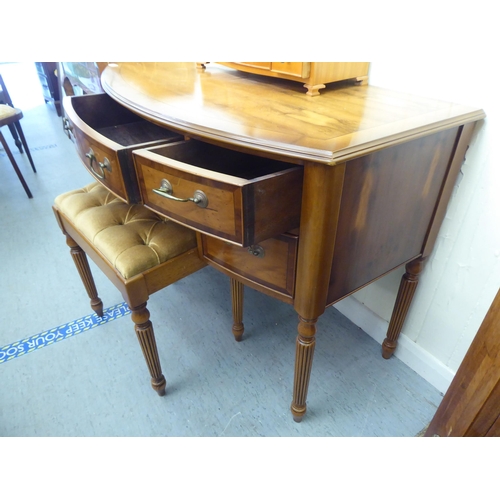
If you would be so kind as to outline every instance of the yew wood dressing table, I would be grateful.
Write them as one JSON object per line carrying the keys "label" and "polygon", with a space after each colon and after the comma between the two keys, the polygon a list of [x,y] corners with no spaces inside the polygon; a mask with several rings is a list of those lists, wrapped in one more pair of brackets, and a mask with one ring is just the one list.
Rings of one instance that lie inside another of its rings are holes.
{"label": "yew wood dressing table", "polygon": [[292,408],[293,419],[300,421],[304,416],[318,320],[326,308],[400,266],[407,264],[381,354],[386,358],[392,355],[426,258],[431,252],[476,122],[485,117],[482,110],[378,88],[341,83],[330,84],[316,98],[304,94],[300,83],[247,74],[212,63],[202,70],[194,63],[111,63],[102,74],[103,94],[65,98],[65,109],[81,158],[94,177],[126,202],[143,202],[147,207],[197,231],[199,252],[205,261],[231,278],[235,324],[232,331],[239,340],[244,329],[241,320],[243,284],[292,304],[299,317]]}

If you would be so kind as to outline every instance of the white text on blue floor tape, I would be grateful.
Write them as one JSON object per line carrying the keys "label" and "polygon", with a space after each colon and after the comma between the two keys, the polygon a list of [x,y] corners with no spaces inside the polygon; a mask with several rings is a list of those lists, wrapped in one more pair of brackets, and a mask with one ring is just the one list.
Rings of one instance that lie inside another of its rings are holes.
{"label": "white text on blue floor tape", "polygon": [[103,317],[99,317],[95,313],[43,332],[5,346],[0,348],[0,364],[22,356],[79,334],[129,314],[132,313],[124,301],[123,303],[113,306],[105,310]]}

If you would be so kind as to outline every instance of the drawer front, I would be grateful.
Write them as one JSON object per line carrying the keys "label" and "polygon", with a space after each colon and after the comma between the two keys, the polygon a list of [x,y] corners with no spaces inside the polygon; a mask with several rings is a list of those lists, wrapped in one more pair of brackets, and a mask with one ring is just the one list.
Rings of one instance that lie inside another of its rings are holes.
{"label": "drawer front", "polygon": [[297,254],[298,236],[286,233],[264,241],[259,244],[244,248],[238,247],[215,238],[203,235],[201,238],[202,250],[205,259],[219,269],[224,271],[229,275],[256,289],[276,292],[289,302],[293,299],[295,280],[295,270]]}
{"label": "drawer front", "polygon": [[286,75],[295,76],[301,78],[308,78],[310,74],[310,63],[296,62],[272,62],[272,71]]}
{"label": "drawer front", "polygon": [[75,138],[77,153],[87,169],[95,179],[101,183],[118,197],[127,202],[132,202],[128,195],[124,181],[122,172],[116,151],[114,151],[88,136],[74,126],[73,131]]}
{"label": "drawer front", "polygon": [[269,62],[239,62],[235,63],[245,67],[262,69],[269,70],[271,69],[271,63]]}
{"label": "drawer front", "polygon": [[[242,227],[239,223],[242,210],[242,190],[238,187],[218,182],[210,182],[202,176],[194,175],[143,159],[136,159],[138,170],[141,194],[146,206],[181,223],[209,234],[213,234],[235,242],[241,242],[243,238]],[[163,180],[168,180],[172,188],[172,195],[182,199],[193,198],[197,190],[204,193],[208,200],[208,206],[204,208],[198,206],[193,202],[179,202],[168,199],[153,191],[161,189]]]}
{"label": "drawer front", "polygon": [[[161,148],[161,154],[152,150],[134,152],[135,161],[142,198],[145,205],[155,211],[206,234],[212,235],[242,246],[247,246],[299,226],[302,183],[302,169],[289,164],[275,162],[230,151],[192,140]],[[201,164],[205,165],[206,161],[217,163],[220,155],[221,162],[227,160],[226,155],[230,156],[229,164],[234,161],[236,174],[242,163],[256,161],[256,170],[263,174],[262,163],[270,164],[270,169],[280,167],[285,169],[253,179],[240,178],[179,161],[165,155],[183,150],[193,149],[188,157],[196,163],[199,155]],[[207,206],[190,201],[182,202],[171,199],[171,197],[194,200],[200,191],[207,199]],[[168,198],[161,194],[162,185],[168,187]]]}
{"label": "drawer front", "polygon": [[93,177],[118,197],[129,203],[136,203],[141,201],[132,154],[133,149],[176,141],[183,138],[178,134],[145,120],[119,104],[106,94],[92,94],[88,95],[64,98],[63,104],[68,123],[64,126],[71,131],[75,139],[77,151],[82,161]]}

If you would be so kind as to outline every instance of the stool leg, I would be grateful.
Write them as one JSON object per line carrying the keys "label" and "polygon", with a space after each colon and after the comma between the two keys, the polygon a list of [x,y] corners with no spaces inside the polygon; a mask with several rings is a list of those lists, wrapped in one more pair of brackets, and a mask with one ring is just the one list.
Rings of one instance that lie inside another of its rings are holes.
{"label": "stool leg", "polygon": [[19,150],[21,154],[23,153],[21,140],[20,141],[16,131],[15,123],[10,123],[8,126],[9,128],[14,141]]}
{"label": "stool leg", "polygon": [[88,262],[86,254],[72,238],[68,235],[66,235],[66,241],[71,250],[71,255],[90,299],[90,305],[97,315],[101,317],[103,316],[103,305],[102,301],[98,296],[95,284]]}
{"label": "stool leg", "polygon": [[152,322],[149,320],[150,314],[146,307],[147,302],[139,306],[135,307],[128,306],[132,312],[132,319],[135,324],[135,330],[151,376],[151,384],[154,390],[161,396],[165,395],[166,381],[162,373]]}
{"label": "stool leg", "polygon": [[236,341],[241,341],[244,332],[243,315],[243,307],[244,287],[242,283],[232,278],[230,278],[233,321],[232,331]]}
{"label": "stool leg", "polygon": [[32,169],[36,174],[36,169],[29,149],[24,135],[23,131],[19,122],[15,122],[15,124],[14,124],[16,128],[19,133],[20,138],[24,147],[29,160],[32,167]]}
{"label": "stool leg", "polygon": [[0,140],[6,153],[9,158],[14,169],[28,197],[29,198],[33,198],[32,194],[18,166],[2,133],[0,131]]}

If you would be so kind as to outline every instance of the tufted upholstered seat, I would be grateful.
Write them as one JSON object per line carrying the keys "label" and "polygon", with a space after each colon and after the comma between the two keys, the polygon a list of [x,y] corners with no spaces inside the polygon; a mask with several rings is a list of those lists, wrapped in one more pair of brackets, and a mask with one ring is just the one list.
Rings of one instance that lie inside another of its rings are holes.
{"label": "tufted upholstered seat", "polygon": [[165,392],[166,382],[161,370],[153,329],[146,306],[151,294],[202,268],[205,264],[198,255],[196,235],[194,231],[169,220],[165,220],[141,205],[129,205],[117,198],[99,183],[92,183],[83,188],[59,195],[54,202],[54,213],[71,249],[71,253],[91,301],[91,306],[98,315],[103,316],[103,304],[97,293],[86,255],[88,255],[118,288],[131,309],[136,332],[150,371],[152,387],[162,396]]}
{"label": "tufted upholstered seat", "polygon": [[128,279],[191,249],[196,247],[196,237],[195,232],[171,221],[164,220],[142,205],[129,205],[117,198],[98,183],[93,183],[81,189],[60,195],[55,199],[55,205],[67,218],[115,268],[124,279]]}

